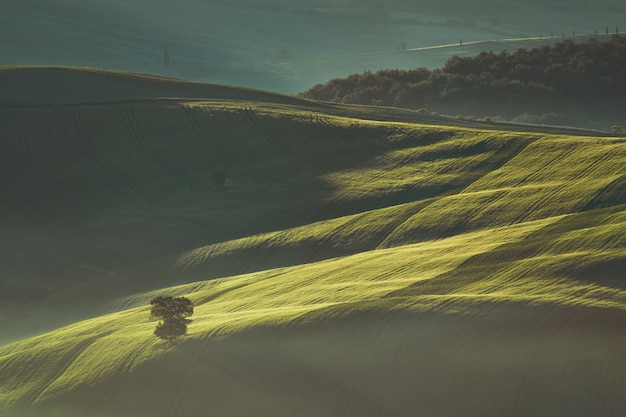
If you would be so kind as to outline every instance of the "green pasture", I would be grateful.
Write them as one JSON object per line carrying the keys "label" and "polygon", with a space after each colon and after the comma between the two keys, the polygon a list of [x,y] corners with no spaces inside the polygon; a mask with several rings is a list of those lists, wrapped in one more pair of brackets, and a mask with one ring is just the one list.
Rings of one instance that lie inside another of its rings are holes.
{"label": "green pasture", "polygon": [[[626,255],[625,138],[506,130],[410,122],[401,111],[396,122],[391,109],[382,110],[385,121],[372,120],[379,110],[371,108],[338,109],[321,105],[248,100],[170,100],[31,107],[6,107],[0,110],[0,223],[1,329],[4,335],[0,352],[0,415],[67,415],[170,416],[199,415],[204,409],[223,415],[252,414],[241,405],[248,401],[269,415],[285,415],[304,399],[269,390],[264,397],[244,382],[268,371],[269,387],[279,387],[281,365],[266,370],[260,357],[244,366],[246,348],[273,354],[284,334],[286,346],[300,346],[305,354],[283,352],[297,369],[335,371],[332,340],[372,361],[336,377],[349,397],[371,392],[354,381],[379,375],[376,360],[367,349],[384,342],[385,361],[404,379],[401,363],[413,363],[408,350],[392,350],[395,332],[428,335],[430,323],[471,320],[488,339],[507,344],[525,332],[497,339],[527,314],[558,327],[565,317],[601,317],[608,329],[623,329],[626,294],[622,272]],[[148,302],[153,295],[187,295],[196,305],[188,335],[171,344],[153,337]],[[390,415],[406,415],[412,396],[399,390],[378,405]],[[206,408],[200,386],[217,391],[220,380],[230,387],[222,409],[218,400]],[[603,351],[615,372],[610,374],[619,388],[626,374],[618,351]],[[349,331],[366,341],[359,348],[329,329],[355,322]],[[544,345],[553,333],[536,333],[526,321],[523,328],[551,359],[555,353]],[[319,330],[326,344],[317,354],[298,344]],[[618,387],[594,396],[613,402],[613,416],[623,410]],[[206,360],[203,348],[228,356],[229,370]],[[598,346],[619,346],[621,336],[607,330],[598,340]],[[585,381],[573,378],[565,397],[578,400]],[[500,329],[497,314],[510,308],[522,311]],[[213,174],[220,170],[228,172],[224,187],[214,185]],[[159,387],[162,377],[181,390],[173,393]],[[371,330],[381,320],[389,323],[387,330]],[[600,373],[587,381],[608,383]],[[335,411],[313,408],[302,415]],[[243,403],[228,398],[242,393]],[[520,364],[534,356],[530,348]],[[359,407],[347,404],[348,416]],[[376,415],[373,407],[361,415]]]}

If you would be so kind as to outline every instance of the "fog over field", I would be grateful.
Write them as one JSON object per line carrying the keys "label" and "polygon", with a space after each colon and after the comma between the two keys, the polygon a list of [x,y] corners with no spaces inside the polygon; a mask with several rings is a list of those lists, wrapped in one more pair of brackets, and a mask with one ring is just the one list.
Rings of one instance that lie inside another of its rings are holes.
{"label": "fog over field", "polygon": [[[536,46],[562,36],[584,38],[589,34],[604,35],[607,27],[612,34],[619,25],[626,27],[626,10],[622,1],[555,1],[547,2],[515,0],[450,1],[446,2],[390,0],[181,0],[176,2],[161,0],[2,0],[0,8],[0,65],[73,65],[151,73],[189,80],[252,87],[292,94],[333,78],[363,71],[391,68],[439,67],[452,55],[474,54],[482,50],[516,49],[522,44],[502,42],[507,39],[538,38],[527,42],[523,46]],[[164,66],[164,49],[169,51],[170,65]],[[478,44],[470,43],[477,41],[498,41]],[[444,48],[422,49],[447,44]]]}

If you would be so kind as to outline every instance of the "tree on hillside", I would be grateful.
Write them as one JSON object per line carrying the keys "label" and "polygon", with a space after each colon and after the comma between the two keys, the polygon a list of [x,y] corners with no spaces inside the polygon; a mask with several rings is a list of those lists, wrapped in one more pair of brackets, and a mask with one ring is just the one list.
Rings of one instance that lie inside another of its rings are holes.
{"label": "tree on hillside", "polygon": [[152,299],[149,303],[152,305],[151,312],[151,318],[155,319],[160,319],[155,329],[154,334],[158,337],[165,340],[171,341],[187,333],[187,326],[192,320],[188,318],[193,314],[193,303],[188,299],[184,297],[167,297],[159,296]]}

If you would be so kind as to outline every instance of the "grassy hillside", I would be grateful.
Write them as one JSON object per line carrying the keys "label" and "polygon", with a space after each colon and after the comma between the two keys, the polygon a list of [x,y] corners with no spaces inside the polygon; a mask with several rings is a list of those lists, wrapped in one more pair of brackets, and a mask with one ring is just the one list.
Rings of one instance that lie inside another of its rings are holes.
{"label": "grassy hillside", "polygon": [[192,83],[159,76],[115,71],[108,71],[92,68],[59,67],[11,66],[0,67],[0,87],[3,92],[0,104],[4,106],[65,104],[76,103],[91,103],[153,99],[160,98],[201,98],[281,102],[293,104],[306,102],[295,98],[263,91],[202,83]]}
{"label": "grassy hillside", "polygon": [[[100,104],[3,108],[0,112],[0,255],[0,335],[0,416],[55,416],[319,416],[592,415],[621,416],[626,410],[626,361],[625,357],[626,289],[622,273],[626,260],[625,138],[502,130],[409,121],[406,112],[384,109],[234,100],[187,101],[183,99]],[[152,336],[155,322],[149,320],[148,300],[156,294],[185,295],[195,301],[195,313],[187,336],[171,344]],[[226,187],[215,187],[213,173],[227,170]]]}

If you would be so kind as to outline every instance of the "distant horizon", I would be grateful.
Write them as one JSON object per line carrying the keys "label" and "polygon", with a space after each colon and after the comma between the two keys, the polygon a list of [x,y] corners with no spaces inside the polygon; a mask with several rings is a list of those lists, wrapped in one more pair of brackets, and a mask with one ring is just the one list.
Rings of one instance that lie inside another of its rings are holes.
{"label": "distant horizon", "polygon": [[[466,2],[450,5],[396,1],[375,2],[295,0],[287,3],[268,0],[238,2],[183,0],[174,7],[168,2],[91,0],[87,3],[74,0],[61,0],[52,5],[42,0],[7,0],[0,8],[0,35],[12,41],[0,45],[0,65],[39,65],[82,66],[153,74],[188,80],[255,88],[289,94],[301,92],[318,83],[355,73],[385,69],[439,68],[453,55],[472,55],[494,46],[483,42],[507,43],[496,48],[506,49],[510,40],[534,42],[565,37],[583,38],[589,35],[604,35],[607,26],[612,34],[616,26],[626,26],[626,10],[602,9],[602,3],[582,13],[577,9],[568,10],[551,4],[537,4],[530,1],[510,0],[506,3],[484,0],[469,6]],[[167,48],[169,55],[168,65],[164,65],[163,54]],[[580,7],[582,2],[569,1],[570,5]]]}

